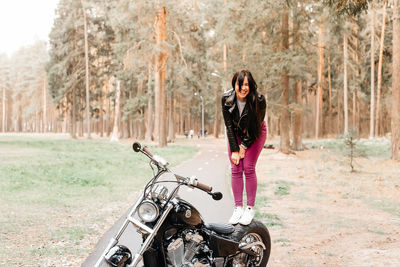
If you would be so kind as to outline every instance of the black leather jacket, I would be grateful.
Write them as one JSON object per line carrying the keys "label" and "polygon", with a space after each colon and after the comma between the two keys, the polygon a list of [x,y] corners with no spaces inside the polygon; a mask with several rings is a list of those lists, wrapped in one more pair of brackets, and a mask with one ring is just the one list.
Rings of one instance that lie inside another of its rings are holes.
{"label": "black leather jacket", "polygon": [[[247,125],[248,113],[249,107],[247,101],[240,117],[239,110],[237,106],[236,97],[236,93],[234,89],[232,89],[225,92],[222,96],[222,111],[225,123],[227,135],[231,151],[231,152],[235,152],[239,151],[239,144],[237,143],[236,134],[241,138],[242,144],[248,148],[254,143],[255,139],[249,135],[246,129]],[[266,102],[265,98],[262,94],[258,94],[259,111],[258,118],[261,122],[264,120],[266,109]]]}

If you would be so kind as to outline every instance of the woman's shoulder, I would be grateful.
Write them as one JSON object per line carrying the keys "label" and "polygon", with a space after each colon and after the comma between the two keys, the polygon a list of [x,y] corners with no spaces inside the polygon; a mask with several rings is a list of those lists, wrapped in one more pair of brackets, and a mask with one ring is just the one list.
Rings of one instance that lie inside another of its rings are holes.
{"label": "woman's shoulder", "polygon": [[234,89],[232,88],[227,90],[222,94],[223,95],[221,96],[226,98],[234,94]]}
{"label": "woman's shoulder", "polygon": [[225,104],[229,105],[233,104],[233,102],[235,95],[235,91],[233,88],[228,90],[223,93],[221,98],[223,105]]}
{"label": "woman's shoulder", "polygon": [[265,101],[265,96],[263,94],[259,93],[258,94],[258,100],[261,101]]}
{"label": "woman's shoulder", "polygon": [[260,103],[262,107],[265,108],[266,104],[266,100],[264,95],[260,93],[258,93],[258,99],[259,105]]}

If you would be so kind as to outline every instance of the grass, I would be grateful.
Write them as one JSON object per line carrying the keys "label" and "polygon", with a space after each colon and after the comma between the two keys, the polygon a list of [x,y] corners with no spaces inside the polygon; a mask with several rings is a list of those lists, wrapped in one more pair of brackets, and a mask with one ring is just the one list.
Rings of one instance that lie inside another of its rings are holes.
{"label": "grass", "polygon": [[284,238],[281,238],[273,240],[273,243],[288,243],[292,242],[288,239]]}
{"label": "grass", "polygon": [[383,211],[388,213],[398,218],[400,218],[400,202],[395,202],[387,200],[380,200],[368,198],[367,199],[363,199],[363,202],[367,205],[375,209]]}
{"label": "grass", "polygon": [[386,235],[388,234],[382,231],[376,231],[368,229],[368,232],[380,235]]}
{"label": "grass", "polygon": [[276,181],[277,186],[274,193],[275,195],[280,196],[288,195],[290,190],[290,185],[291,183],[287,181],[281,180],[277,180],[279,181]]}
{"label": "grass", "polygon": [[[0,137],[0,150],[10,152],[0,154],[0,192],[3,201],[17,203],[41,203],[50,205],[77,204],[76,200],[93,196],[106,194],[111,196],[118,195],[123,191],[127,193],[131,190],[139,190],[144,183],[151,177],[151,169],[147,166],[148,159],[143,155],[132,151],[130,143],[111,143],[107,141],[54,140],[49,141],[33,139],[27,137],[13,139]],[[170,146],[163,149],[149,147],[153,152],[169,159],[173,159],[172,166],[194,155],[198,148]]]}
{"label": "grass", "polygon": [[[370,140],[362,139],[357,142],[356,146],[361,155],[368,158],[385,159],[390,159],[390,143],[388,140],[381,138],[376,139]],[[343,139],[324,139],[326,140],[310,141],[305,140],[304,142],[309,149],[315,149],[323,147],[344,156],[346,155],[345,145],[344,144]]]}
{"label": "grass", "polygon": [[[0,243],[0,258],[11,258],[15,259],[14,265],[24,265],[15,254],[21,253],[40,257],[40,255],[64,255],[82,253],[82,249],[76,247],[87,235],[97,234],[95,230],[89,227],[94,224],[102,224],[105,219],[102,215],[116,213],[120,215],[120,211],[112,210],[107,210],[111,203],[126,203],[128,198],[140,190],[152,176],[148,158],[142,154],[133,151],[130,143],[113,143],[103,140],[72,140],[54,135],[49,137],[31,136],[0,136],[0,220],[0,240],[7,240]],[[163,157],[169,161],[172,167],[183,161],[193,157],[198,150],[196,147],[171,145],[165,148],[149,147],[152,152]],[[20,247],[15,251],[5,243],[12,237],[23,231],[38,232],[32,235],[41,240],[32,240],[30,246]],[[72,224],[67,226],[63,222],[68,222]],[[62,244],[59,248],[53,244]],[[121,204],[121,210],[126,208]]]}
{"label": "grass", "polygon": [[282,225],[281,219],[277,216],[279,215],[268,213],[261,213],[260,211],[256,210],[255,218],[258,220],[262,221],[267,227],[279,226],[283,226]]}

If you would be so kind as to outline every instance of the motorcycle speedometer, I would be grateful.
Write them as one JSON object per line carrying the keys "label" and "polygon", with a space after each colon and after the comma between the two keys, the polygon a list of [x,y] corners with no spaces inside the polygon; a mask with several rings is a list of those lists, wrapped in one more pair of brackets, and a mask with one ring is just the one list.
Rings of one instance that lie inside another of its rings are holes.
{"label": "motorcycle speedometer", "polygon": [[149,200],[145,200],[139,205],[137,211],[139,218],[145,222],[151,222],[155,221],[159,214],[159,210],[156,204],[153,202]]}

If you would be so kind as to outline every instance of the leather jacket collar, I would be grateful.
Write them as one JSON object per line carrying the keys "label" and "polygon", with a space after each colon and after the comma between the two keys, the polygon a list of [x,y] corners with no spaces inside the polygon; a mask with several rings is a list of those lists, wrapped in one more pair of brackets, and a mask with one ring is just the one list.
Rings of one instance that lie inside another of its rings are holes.
{"label": "leather jacket collar", "polygon": [[227,107],[229,107],[229,112],[232,113],[235,108],[237,104],[236,103],[236,93],[234,89],[233,88],[229,90],[223,95],[225,95],[226,93],[227,97],[224,105]]}

